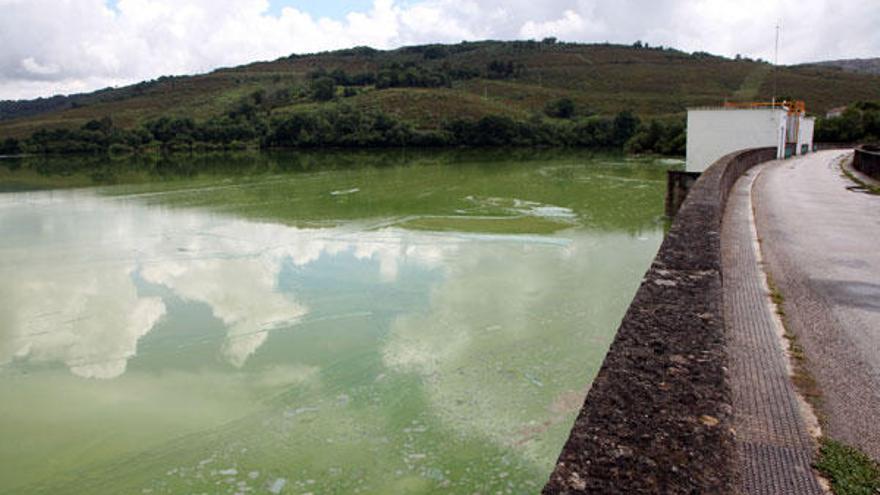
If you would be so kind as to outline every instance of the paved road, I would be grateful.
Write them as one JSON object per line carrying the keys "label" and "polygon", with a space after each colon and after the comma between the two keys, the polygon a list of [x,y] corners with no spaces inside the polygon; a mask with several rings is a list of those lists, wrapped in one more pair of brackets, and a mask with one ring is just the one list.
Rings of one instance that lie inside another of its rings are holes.
{"label": "paved road", "polygon": [[880,196],[856,190],[852,181],[842,175],[837,159],[852,154],[839,151],[827,151],[792,160],[773,163],[762,168],[752,190],[758,234],[767,268],[785,297],[786,322],[798,337],[807,355],[809,368],[817,379],[823,395],[822,413],[826,416],[826,434],[861,448],[880,461]]}
{"label": "paved road", "polygon": [[722,226],[722,256],[725,324],[729,359],[728,363],[733,403],[733,425],[736,432],[737,472],[737,492],[746,495],[823,495],[822,490],[811,470],[814,446],[798,397],[790,377],[788,359],[783,349],[782,328],[771,307],[768,288],[759,257],[751,197],[754,180],[766,169],[778,166],[773,162],[755,168],[735,184],[728,201]]}

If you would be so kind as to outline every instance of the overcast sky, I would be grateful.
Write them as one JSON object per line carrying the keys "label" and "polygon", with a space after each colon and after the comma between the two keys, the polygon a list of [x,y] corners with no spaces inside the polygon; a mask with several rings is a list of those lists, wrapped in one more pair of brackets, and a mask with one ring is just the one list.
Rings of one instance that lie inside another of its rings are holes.
{"label": "overcast sky", "polygon": [[729,56],[737,54],[773,60],[774,24],[781,19],[783,34],[780,62],[787,64],[830,59],[880,56],[880,0],[355,0],[346,2],[333,0],[0,0],[0,99],[16,99],[84,91],[141,81],[164,75],[188,74],[296,53],[304,53],[362,45],[383,49],[419,43],[488,39],[539,39],[550,35],[565,41],[631,43],[636,40],[693,51],[701,50]]}

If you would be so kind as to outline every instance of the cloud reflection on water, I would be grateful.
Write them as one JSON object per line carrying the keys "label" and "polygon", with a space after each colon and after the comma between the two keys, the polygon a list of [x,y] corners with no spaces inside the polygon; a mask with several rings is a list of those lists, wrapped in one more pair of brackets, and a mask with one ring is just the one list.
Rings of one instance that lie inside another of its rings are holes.
{"label": "cloud reflection on water", "polygon": [[383,350],[383,363],[392,370],[419,374],[431,409],[462,435],[484,437],[497,444],[514,448],[524,456],[542,463],[558,453],[557,436],[543,434],[549,428],[565,429],[570,416],[579,408],[587,391],[580,385],[573,387],[563,379],[575,369],[582,373],[584,384],[596,372],[629,299],[620,295],[633,292],[646,263],[646,244],[632,241],[627,235],[569,232],[570,243],[564,246],[529,243],[481,244],[460,252],[454,263],[449,264],[447,277],[432,289],[428,311],[400,314],[393,322]]}
{"label": "cloud reflection on water", "polygon": [[78,377],[111,379],[123,374],[139,343],[167,312],[161,297],[140,295],[136,279],[165,288],[182,300],[206,304],[227,329],[220,355],[233,366],[240,367],[264,344],[271,329],[294,326],[310,309],[278,288],[278,277],[286,261],[302,268],[324,256],[349,252],[356,260],[377,262],[381,282],[395,282],[401,263],[414,263],[427,267],[441,266],[442,260],[457,250],[460,239],[389,229],[368,232],[340,229],[302,229],[191,212],[143,207],[131,202],[104,199],[80,193],[37,193],[17,195],[18,201],[7,198],[0,205],[0,222],[11,235],[0,249],[2,260],[0,284],[0,366],[16,360],[38,363],[62,362]]}
{"label": "cloud reflection on water", "polygon": [[26,359],[37,362],[61,361],[76,375],[87,378],[113,378],[124,373],[128,359],[135,355],[138,340],[149,331],[165,313],[165,305],[158,297],[139,297],[131,279],[131,270],[114,265],[87,272],[68,271],[60,267],[21,268],[14,275],[4,277],[0,291],[0,312],[7,315],[10,321],[0,334],[0,364],[7,363],[14,359]]}

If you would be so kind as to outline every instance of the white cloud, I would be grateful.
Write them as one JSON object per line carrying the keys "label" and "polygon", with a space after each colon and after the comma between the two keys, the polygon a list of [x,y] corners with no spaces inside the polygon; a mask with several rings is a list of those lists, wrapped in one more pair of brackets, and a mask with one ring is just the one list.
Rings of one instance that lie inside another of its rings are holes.
{"label": "white cloud", "polygon": [[532,21],[527,21],[520,31],[522,37],[529,38],[541,38],[549,36],[557,36],[566,38],[570,38],[584,31],[586,27],[586,22],[579,14],[571,10],[566,10],[560,19],[539,23]]}
{"label": "white cloud", "polygon": [[837,2],[830,0],[739,0],[660,0],[650,3],[638,0],[550,0],[543,2],[519,0],[425,0],[409,2],[398,0],[376,0],[367,12],[350,12],[341,19],[318,18],[289,6],[272,15],[268,0],[119,0],[114,10],[101,0],[0,0],[0,97],[14,98],[82,91],[154,78],[160,75],[192,73],[295,53],[305,53],[361,45],[385,48],[425,42],[454,42],[489,38],[506,39],[554,36],[567,41],[632,43],[635,39],[691,51],[702,50],[731,56],[737,54],[772,59],[774,26],[779,18],[784,28],[781,62],[789,63],[836,58],[880,55],[880,34],[875,25],[876,0]]}
{"label": "white cloud", "polygon": [[29,57],[22,60],[22,67],[31,74],[40,75],[50,75],[57,74],[60,70],[60,68],[54,65],[46,66],[41,65],[33,57]]}

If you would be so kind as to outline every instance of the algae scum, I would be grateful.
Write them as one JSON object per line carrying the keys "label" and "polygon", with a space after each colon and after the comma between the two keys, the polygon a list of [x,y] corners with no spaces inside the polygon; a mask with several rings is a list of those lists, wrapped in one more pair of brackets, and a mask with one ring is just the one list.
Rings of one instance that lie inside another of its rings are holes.
{"label": "algae scum", "polygon": [[62,158],[29,162],[0,160],[0,181],[7,191],[0,199],[0,493],[536,493],[545,482],[621,318],[661,240],[665,162],[573,154],[426,153],[218,156],[167,162],[123,162]]}

